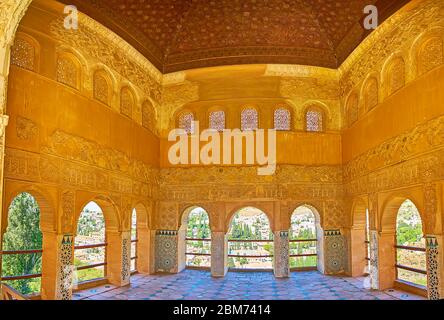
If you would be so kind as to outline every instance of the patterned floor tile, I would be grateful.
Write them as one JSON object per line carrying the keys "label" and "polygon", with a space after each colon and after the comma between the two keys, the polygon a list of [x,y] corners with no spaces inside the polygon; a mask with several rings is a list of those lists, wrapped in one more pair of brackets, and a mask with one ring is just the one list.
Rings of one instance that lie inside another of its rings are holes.
{"label": "patterned floor tile", "polygon": [[397,290],[385,291],[385,292],[367,289],[366,278],[355,278],[326,276],[316,271],[300,272],[293,272],[290,278],[282,279],[276,279],[272,272],[229,272],[225,278],[212,278],[210,272],[194,270],[186,270],[178,274],[166,275],[148,275],[136,274],[131,277],[132,284],[124,287],[118,288],[108,285],[81,291],[74,293],[73,299],[78,300],[86,299],[97,300],[107,299],[112,300],[235,300],[302,300],[306,299],[317,300],[399,300],[415,300],[424,298],[415,295]]}

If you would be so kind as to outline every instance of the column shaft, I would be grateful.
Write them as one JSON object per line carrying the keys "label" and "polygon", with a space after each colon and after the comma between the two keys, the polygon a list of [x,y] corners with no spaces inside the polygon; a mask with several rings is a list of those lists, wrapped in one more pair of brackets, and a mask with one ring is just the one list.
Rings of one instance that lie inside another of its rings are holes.
{"label": "column shaft", "polygon": [[274,232],[274,257],[273,262],[274,266],[274,273],[275,277],[280,278],[290,277],[289,258],[289,233],[286,229],[285,231],[278,231]]}
{"label": "column shaft", "polygon": [[213,277],[224,277],[228,270],[228,240],[227,242],[228,236],[223,232],[212,232],[211,239],[211,273]]}
{"label": "column shaft", "polygon": [[107,260],[107,273],[106,275],[110,283],[117,286],[124,286],[130,283],[130,256],[131,236],[130,231],[119,232],[111,231],[107,233],[107,248],[106,252]]}

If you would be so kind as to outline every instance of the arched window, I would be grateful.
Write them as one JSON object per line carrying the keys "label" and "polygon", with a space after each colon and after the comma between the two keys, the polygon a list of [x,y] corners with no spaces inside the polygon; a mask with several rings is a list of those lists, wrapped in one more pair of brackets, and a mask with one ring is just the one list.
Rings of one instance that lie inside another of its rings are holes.
{"label": "arched window", "polygon": [[41,283],[42,261],[42,233],[39,228],[40,224],[40,209],[34,197],[28,193],[21,193],[14,198],[9,207],[8,214],[8,225],[3,238],[3,244],[2,271],[1,275],[3,283],[9,285],[23,295],[35,294],[40,292]]}
{"label": "arched window", "polygon": [[405,84],[405,63],[403,58],[401,57],[396,57],[391,63],[388,69],[388,79],[387,83],[388,87],[388,95],[390,95],[395,92],[402,88]]}
{"label": "arched window", "polygon": [[204,267],[209,268],[211,265],[211,232],[208,213],[203,209],[199,207],[192,209],[185,218],[186,230],[186,267]]}
{"label": "arched window", "polygon": [[259,209],[251,207],[246,207],[236,212],[232,219],[228,236],[228,248],[229,252],[228,267],[236,269],[271,269],[272,265],[274,248],[273,236],[267,215]]}
{"label": "arched window", "polygon": [[106,78],[102,73],[103,72],[96,72],[94,75],[93,88],[94,98],[99,101],[107,105],[109,105],[110,97],[110,91],[109,84]]}
{"label": "arched window", "polygon": [[66,85],[73,88],[78,89],[79,87],[79,63],[74,60],[70,57],[64,55],[60,55],[57,60],[56,73],[57,81]]}
{"label": "arched window", "polygon": [[289,110],[285,108],[279,108],[274,110],[274,127],[276,130],[283,131],[287,131],[291,129],[291,114]]}
{"label": "arched window", "polygon": [[194,122],[194,117],[193,113],[189,112],[184,112],[179,115],[178,123],[179,127],[179,128],[185,130],[185,132],[190,134],[194,133],[194,127],[193,120]]}
{"label": "arched window", "polygon": [[291,227],[289,235],[290,249],[290,269],[316,269],[317,265],[317,240],[318,234],[315,215],[309,207],[303,206],[299,206],[293,213],[291,219]]}
{"label": "arched window", "polygon": [[11,49],[11,63],[21,68],[32,71],[36,71],[36,49],[32,43],[26,39],[18,36],[15,40],[14,44]]}
{"label": "arched window", "polygon": [[415,205],[410,200],[406,200],[401,206],[398,212],[396,224],[396,259],[397,279],[403,281],[417,285],[427,287],[426,257],[425,240],[422,231],[422,223],[420,215]]}
{"label": "arched window", "polygon": [[223,111],[214,111],[210,113],[209,118],[209,128],[215,130],[219,131],[223,131],[225,128],[225,112]]}
{"label": "arched window", "polygon": [[75,237],[74,266],[75,264],[77,270],[76,275],[78,283],[90,280],[103,278],[105,277],[106,253],[105,219],[101,208],[94,202],[89,202],[84,208],[79,218],[77,226],[77,233]]}
{"label": "arched window", "polygon": [[324,123],[323,118],[323,112],[320,108],[316,107],[311,107],[306,110],[305,119],[305,123],[306,131],[311,132],[322,132],[323,130]]}
{"label": "arched window", "polygon": [[121,89],[120,100],[120,109],[122,114],[130,118],[132,117],[132,111],[134,107],[134,96],[130,89],[127,87],[125,87]]}
{"label": "arched window", "polygon": [[377,105],[379,101],[378,95],[378,84],[377,80],[373,77],[367,81],[364,92],[364,97],[365,111],[368,111],[372,109]]}
{"label": "arched window", "polygon": [[258,127],[258,114],[256,109],[252,108],[247,108],[242,111],[241,116],[241,130],[256,130]]}
{"label": "arched window", "polygon": [[348,125],[350,126],[354,124],[358,119],[358,98],[357,94],[353,94],[349,97],[347,105],[347,109]]}
{"label": "arched window", "polygon": [[149,100],[146,100],[142,105],[142,126],[153,132],[155,131],[155,112],[154,108],[152,104]]}
{"label": "arched window", "polygon": [[433,69],[439,66],[444,63],[444,54],[443,41],[441,37],[432,37],[423,43],[419,52],[418,57],[418,74],[420,75],[424,74]]}
{"label": "arched window", "polygon": [[131,224],[131,271],[136,271],[137,269],[137,243],[138,239],[137,220],[137,214],[136,209],[133,209],[132,213]]}

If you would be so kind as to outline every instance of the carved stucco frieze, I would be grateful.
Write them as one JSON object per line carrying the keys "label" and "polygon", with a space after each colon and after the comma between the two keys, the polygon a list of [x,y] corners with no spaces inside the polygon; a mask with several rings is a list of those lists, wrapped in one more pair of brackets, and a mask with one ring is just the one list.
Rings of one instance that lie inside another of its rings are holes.
{"label": "carved stucco frieze", "polygon": [[[416,39],[424,30],[425,26],[430,29],[434,26],[442,26],[444,21],[444,13],[441,0],[427,0],[419,5],[414,6],[406,10],[401,10],[387,20],[378,28],[378,32],[371,33],[352,54],[347,59],[339,69],[341,76],[341,96],[344,97],[354,88],[362,82],[368,75],[377,70],[381,70],[384,63],[391,54],[395,52],[402,52],[409,56],[409,50]],[[414,75],[408,74],[407,81],[412,80]],[[406,62],[411,65],[411,60]]]}
{"label": "carved stucco frieze", "polygon": [[436,222],[438,215],[437,207],[438,205],[437,188],[436,184],[432,183],[426,183],[424,186],[424,211],[425,217],[424,222],[426,225],[426,230],[430,233],[435,233]]}
{"label": "carved stucco frieze", "polygon": [[61,229],[62,233],[75,233],[74,227],[75,207],[75,191],[71,190],[67,190],[62,193],[61,200],[62,213],[61,218]]}
{"label": "carved stucco frieze", "polygon": [[412,158],[417,155],[435,148],[440,148],[444,143],[444,115],[419,125],[412,130],[399,135],[371,149],[344,165],[344,180],[349,181],[370,172],[374,169],[379,167],[392,165]]}
{"label": "carved stucco frieze", "polygon": [[[102,169],[86,163],[81,163],[61,158],[57,156],[41,154],[40,155],[25,151],[7,148],[5,156],[5,177],[15,179],[38,182],[50,183],[87,190],[102,192],[107,192],[144,196],[151,198],[157,194],[157,184],[152,182],[157,180],[157,178],[143,180],[143,176],[134,177],[117,171],[111,172],[106,169]],[[155,170],[151,173],[155,176]]]}
{"label": "carved stucco frieze", "polygon": [[[100,145],[94,141],[86,139],[82,137],[72,135],[60,130],[56,130],[48,139],[48,144],[43,147],[43,153],[62,157],[69,160],[73,160],[104,169],[121,172],[138,180],[151,183],[156,183],[157,179],[157,170],[144,164],[142,161],[132,159],[127,155],[120,151]],[[123,182],[116,178],[111,178],[108,183],[116,189],[121,187],[116,186]],[[130,188],[128,180],[126,189]]]}
{"label": "carved stucco frieze", "polygon": [[79,26],[78,30],[68,30],[63,27],[63,18],[57,18],[51,22],[51,34],[61,43],[68,46],[78,48],[88,56],[107,65],[122,76],[128,79],[139,87],[142,91],[147,93],[153,99],[158,102],[161,100],[161,88],[162,74],[144,57],[135,49],[119,37],[99,23],[85,15],[80,13],[79,16]]}

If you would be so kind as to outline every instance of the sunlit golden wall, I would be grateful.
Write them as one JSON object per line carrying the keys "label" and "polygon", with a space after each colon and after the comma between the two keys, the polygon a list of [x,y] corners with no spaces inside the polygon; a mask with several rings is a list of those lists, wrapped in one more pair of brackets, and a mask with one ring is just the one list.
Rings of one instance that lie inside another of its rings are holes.
{"label": "sunlit golden wall", "polygon": [[[441,210],[444,175],[443,131],[444,79],[444,9],[441,0],[415,0],[386,21],[359,46],[338,70],[301,66],[277,65],[253,65],[207,68],[162,75],[144,58],[122,40],[89,18],[81,15],[79,31],[68,31],[63,28],[61,6],[51,1],[35,1],[22,21],[13,50],[6,113],[11,117],[6,133],[4,212],[15,192],[34,188],[47,196],[56,218],[43,223],[49,229],[72,233],[74,212],[66,212],[65,194],[75,193],[75,211],[80,212],[80,204],[99,195],[104,196],[118,208],[115,228],[128,229],[131,207],[142,200],[151,214],[151,229],[179,230],[183,211],[193,205],[200,205],[209,211],[213,231],[226,232],[229,217],[239,208],[248,204],[267,211],[275,231],[288,230],[291,214],[297,206],[308,203],[319,212],[321,226],[340,235],[341,245],[349,248],[343,252],[326,252],[325,260],[339,261],[337,271],[348,270],[355,246],[351,233],[367,207],[370,211],[372,231],[384,229],[384,221],[393,220],[392,210],[401,199],[413,199],[424,219],[424,234],[442,235],[443,216]],[[254,107],[259,111],[259,128],[273,128],[273,109],[283,106],[291,111],[291,130],[278,133],[277,150],[278,168],[274,176],[257,176],[256,168],[247,166],[173,168],[167,160],[168,134],[176,125],[180,112],[191,111],[204,129],[208,126],[209,111],[222,110],[226,112],[226,128],[240,128],[240,112],[246,107]],[[323,132],[305,132],[305,111],[313,105],[324,113]]]}
{"label": "sunlit golden wall", "polygon": [[[128,229],[132,207],[141,202],[151,215],[156,188],[155,182],[159,163],[159,139],[157,135],[157,109],[160,99],[160,78],[151,65],[121,40],[113,37],[102,27],[87,17],[82,17],[83,28],[71,34],[63,28],[63,6],[52,1],[35,1],[30,7],[18,30],[11,55],[11,68],[8,86],[8,101],[6,112],[9,117],[9,125],[6,130],[5,169],[5,191],[4,212],[17,192],[28,191],[41,195],[54,212],[60,205],[65,209],[54,217],[42,222],[46,230],[65,232],[72,232],[76,225],[75,217],[81,209],[81,205],[99,196],[107,197],[116,209],[116,229]],[[8,215],[4,214],[2,228],[6,229]],[[105,57],[105,52],[113,52],[112,56]]]}

